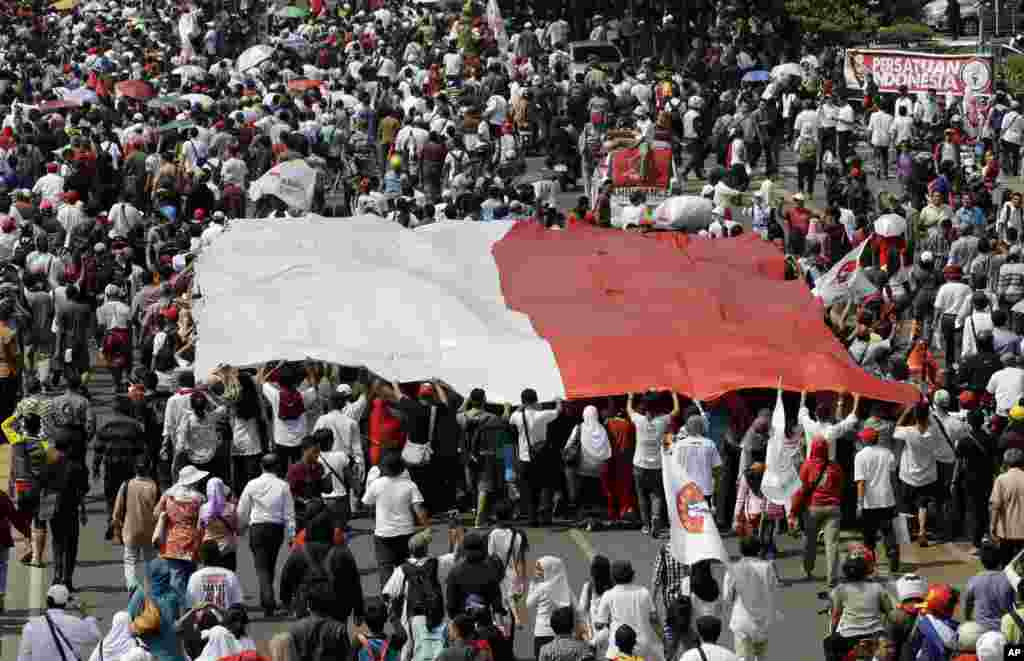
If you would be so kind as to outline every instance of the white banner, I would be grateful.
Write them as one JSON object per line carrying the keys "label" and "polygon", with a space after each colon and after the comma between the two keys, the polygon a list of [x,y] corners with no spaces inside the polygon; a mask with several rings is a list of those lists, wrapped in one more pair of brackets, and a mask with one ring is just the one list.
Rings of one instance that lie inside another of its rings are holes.
{"label": "white banner", "polygon": [[825,274],[818,279],[812,292],[814,296],[821,298],[825,305],[830,305],[851,295],[857,302],[878,290],[864,275],[859,262],[862,255],[869,242],[870,237],[851,251],[838,262]]}
{"label": "white banner", "polygon": [[711,510],[701,489],[688,475],[681,461],[681,456],[677,451],[662,456],[663,483],[671,528],[670,549],[673,556],[682,563],[692,564],[705,559],[717,559],[728,565],[729,556],[724,547]]}
{"label": "white banner", "polygon": [[255,201],[266,195],[272,195],[280,199],[290,207],[308,211],[311,208],[316,185],[317,171],[300,159],[296,159],[277,165],[260,178],[251,184],[249,192],[250,199]]}
{"label": "white banner", "polygon": [[771,433],[767,446],[766,459],[766,469],[762,482],[762,492],[773,503],[785,506],[788,512],[792,496],[800,488],[801,482],[790,450],[787,446],[785,412],[782,400],[781,388],[777,395],[777,399],[772,418]]}

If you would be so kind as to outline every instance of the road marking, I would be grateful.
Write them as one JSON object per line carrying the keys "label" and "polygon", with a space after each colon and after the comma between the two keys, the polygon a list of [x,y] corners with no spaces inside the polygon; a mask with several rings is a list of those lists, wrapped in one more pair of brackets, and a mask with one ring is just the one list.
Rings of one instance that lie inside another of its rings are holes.
{"label": "road marking", "polygon": [[570,538],[576,545],[584,556],[589,564],[597,554],[587,536],[583,531],[574,528],[566,531]]}

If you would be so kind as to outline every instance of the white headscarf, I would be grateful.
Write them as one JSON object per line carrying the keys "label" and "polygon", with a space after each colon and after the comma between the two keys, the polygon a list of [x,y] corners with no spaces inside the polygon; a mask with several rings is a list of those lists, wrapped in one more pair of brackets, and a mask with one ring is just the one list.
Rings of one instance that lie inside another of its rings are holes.
{"label": "white headscarf", "polygon": [[201,654],[195,661],[217,661],[223,657],[237,655],[243,651],[242,647],[233,634],[226,628],[218,625],[202,632],[202,638],[208,641]]}
{"label": "white headscarf", "polygon": [[605,461],[611,457],[611,448],[608,435],[606,430],[599,420],[598,412],[595,406],[589,405],[584,409],[582,422],[580,426],[580,438],[582,450],[597,461]]}
{"label": "white headscarf", "polygon": [[90,661],[99,661],[101,647],[103,661],[120,661],[122,657],[137,646],[131,631],[131,617],[127,611],[119,611],[113,616],[110,631],[95,648],[90,657]]}
{"label": "white headscarf", "polygon": [[153,655],[145,649],[141,647],[135,647],[121,657],[120,661],[153,661]]}
{"label": "white headscarf", "polygon": [[538,561],[544,573],[544,577],[541,581],[531,584],[530,591],[545,595],[556,607],[572,605],[573,601],[572,592],[567,579],[564,563],[560,558],[553,556],[542,556]]}

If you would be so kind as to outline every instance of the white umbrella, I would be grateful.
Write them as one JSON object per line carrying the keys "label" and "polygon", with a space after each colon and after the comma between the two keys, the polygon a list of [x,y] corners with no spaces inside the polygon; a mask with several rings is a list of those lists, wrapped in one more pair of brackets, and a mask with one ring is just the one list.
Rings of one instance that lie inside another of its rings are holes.
{"label": "white umbrella", "polygon": [[791,62],[778,65],[772,68],[771,73],[771,78],[778,79],[787,76],[803,77],[804,71],[799,63]]}
{"label": "white umbrella", "polygon": [[172,73],[181,76],[192,78],[204,77],[206,75],[206,71],[201,67],[194,65],[183,65],[173,70]]}
{"label": "white umbrella", "polygon": [[101,3],[97,2],[93,2],[88,4],[84,7],[82,9],[83,12],[100,12],[105,11],[105,7]]}
{"label": "white umbrella", "polygon": [[240,55],[236,62],[236,68],[239,73],[243,73],[258,66],[273,57],[275,49],[272,45],[260,44],[249,48]]}
{"label": "white umbrella", "polygon": [[209,109],[214,104],[214,100],[210,97],[203,94],[193,93],[180,96],[182,100],[188,101],[190,106],[198,104],[200,106],[205,110]]}
{"label": "white umbrella", "polygon": [[98,95],[93,90],[83,87],[71,91],[64,96],[64,98],[76,101],[80,103],[98,103],[99,99]]}
{"label": "white umbrella", "polygon": [[874,230],[876,234],[885,237],[896,237],[904,234],[906,230],[906,221],[901,215],[889,213],[881,216],[874,222]]}

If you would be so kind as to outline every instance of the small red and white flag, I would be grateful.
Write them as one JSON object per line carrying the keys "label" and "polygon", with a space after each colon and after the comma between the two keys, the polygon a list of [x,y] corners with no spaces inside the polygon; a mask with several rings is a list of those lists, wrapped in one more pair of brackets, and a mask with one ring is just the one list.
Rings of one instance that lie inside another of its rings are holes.
{"label": "small red and white flag", "polygon": [[849,252],[826,273],[818,278],[812,293],[823,301],[826,306],[853,296],[855,303],[876,292],[877,289],[865,275],[859,261],[870,240],[863,240],[861,244]]}

